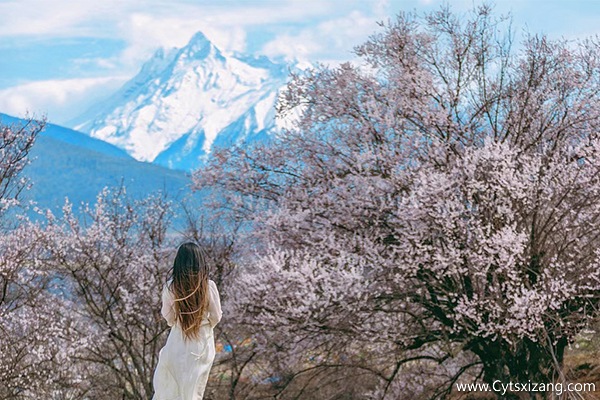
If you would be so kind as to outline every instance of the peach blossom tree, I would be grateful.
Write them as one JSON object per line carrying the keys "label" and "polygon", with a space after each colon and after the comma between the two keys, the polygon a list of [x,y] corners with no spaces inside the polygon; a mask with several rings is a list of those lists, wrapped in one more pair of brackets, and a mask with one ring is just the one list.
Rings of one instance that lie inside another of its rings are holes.
{"label": "peach blossom tree", "polygon": [[[410,392],[432,398],[447,395],[458,380],[542,382],[563,381],[562,362],[566,345],[596,316],[600,290],[600,44],[596,38],[570,42],[529,34],[515,50],[513,33],[506,29],[505,19],[495,17],[486,5],[460,17],[444,8],[425,15],[401,14],[355,50],[363,64],[349,63],[336,67],[319,66],[294,76],[278,105],[279,116],[297,115],[291,127],[275,135],[270,143],[217,151],[208,167],[194,173],[195,188],[216,190],[214,208],[245,224],[246,259],[230,289],[230,313],[255,330],[255,343],[279,373],[281,393],[291,389],[292,382],[327,382],[327,371],[354,371],[354,376],[372,376],[361,395],[388,399]],[[411,386],[407,377],[423,377],[426,370],[432,378]]]}

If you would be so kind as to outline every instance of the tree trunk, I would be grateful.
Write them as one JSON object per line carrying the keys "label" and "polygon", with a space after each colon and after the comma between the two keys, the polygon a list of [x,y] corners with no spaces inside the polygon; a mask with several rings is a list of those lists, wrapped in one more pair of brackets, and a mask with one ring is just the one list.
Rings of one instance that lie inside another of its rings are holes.
{"label": "tree trunk", "polygon": [[[565,338],[559,339],[556,345],[549,348],[547,344],[543,344],[526,338],[514,346],[504,341],[480,340],[471,350],[479,357],[483,364],[483,380],[492,387],[499,388],[503,385],[528,384],[547,384],[553,382],[562,364],[565,349],[567,342]],[[529,391],[527,387],[520,387],[518,391],[508,392],[495,392],[499,399],[542,399],[549,398],[551,394],[537,391]],[[555,358],[559,364],[555,364]]]}

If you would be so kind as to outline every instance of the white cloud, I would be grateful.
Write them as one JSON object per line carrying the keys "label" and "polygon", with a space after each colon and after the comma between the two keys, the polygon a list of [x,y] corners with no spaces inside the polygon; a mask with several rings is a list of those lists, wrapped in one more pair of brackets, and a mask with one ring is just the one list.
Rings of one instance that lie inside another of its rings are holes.
{"label": "white cloud", "polygon": [[147,59],[157,48],[162,47],[167,48],[184,46],[196,32],[201,31],[219,48],[231,51],[244,51],[246,43],[246,31],[240,27],[225,27],[208,25],[202,18],[160,17],[142,13],[134,13],[119,24],[123,37],[127,38],[128,46],[118,57],[121,63],[127,67],[136,66]]}
{"label": "white cloud", "polygon": [[303,61],[322,61],[326,59],[332,61],[348,60],[354,57],[352,52],[355,46],[361,44],[378,29],[377,20],[373,15],[365,15],[358,11],[352,11],[347,16],[324,21],[314,27],[304,29],[295,35],[285,34],[280,35],[263,47],[262,52],[269,56],[284,55],[288,60],[296,59]]}
{"label": "white cloud", "polygon": [[147,0],[143,2],[136,0],[105,0],[101,2],[94,0],[55,0],[51,2],[46,0],[0,1],[0,37],[23,35],[28,36],[43,35],[47,38],[82,35],[118,37],[129,30],[115,29],[115,27],[127,27],[134,31],[139,24],[145,29],[145,21],[137,17],[146,15],[152,21],[170,25],[174,32],[181,31],[184,25],[197,24],[196,33],[200,28],[217,27],[240,28],[275,23],[302,22],[313,16],[324,15],[340,3],[332,2],[311,2],[309,7],[305,1],[300,0],[249,2],[226,2],[220,3],[208,0],[194,2],[180,1]]}
{"label": "white cloud", "polygon": [[[248,33],[250,29],[279,35],[263,48],[269,56],[282,56],[303,61],[326,60],[333,61],[352,58],[351,50],[377,28],[375,23],[379,15],[389,8],[389,0],[364,1],[354,0],[307,1],[302,0],[260,1],[238,1],[216,2],[212,0],[169,0],[105,0],[101,2],[94,0],[26,0],[0,1],[0,38],[10,38],[11,43],[26,39],[49,41],[55,38],[106,38],[124,41],[126,47],[119,52],[100,54],[73,59],[70,68],[64,67],[63,78],[75,78],[76,73],[83,75],[118,75],[118,78],[60,79],[41,81],[11,87],[0,91],[0,111],[21,115],[26,111],[46,112],[56,122],[67,121],[83,110],[82,104],[89,105],[90,99],[117,87],[113,82],[121,82],[124,75],[133,76],[143,62],[159,47],[182,47],[194,33],[201,31],[223,51],[244,51],[247,47]],[[287,27],[291,25],[300,31],[292,32]]]}
{"label": "white cloud", "polygon": [[143,2],[136,0],[76,0],[20,0],[4,2],[0,1],[0,37],[22,37],[49,39],[59,37],[98,37],[122,40],[127,44],[125,49],[104,62],[130,74],[159,47],[180,47],[186,44],[194,33],[201,31],[220,48],[226,51],[243,51],[246,47],[246,30],[250,27],[260,27],[272,24],[308,24],[311,19],[334,11],[341,4],[335,1],[314,1],[309,4],[304,0],[268,1],[249,2],[243,1],[218,2],[203,0],[194,2],[182,1],[147,0]]}
{"label": "white cloud", "polygon": [[377,0],[373,8],[375,15],[380,16],[380,17],[386,15],[390,6],[390,0]]}
{"label": "white cloud", "polygon": [[309,32],[303,32],[294,36],[284,34],[279,36],[275,39],[265,45],[262,50],[265,55],[273,57],[276,56],[284,56],[288,61],[295,60],[305,61],[310,58],[311,54],[322,52],[324,49],[321,43],[315,40],[314,35]]}
{"label": "white cloud", "polygon": [[[281,31],[289,24],[310,26],[314,20],[359,8],[368,9],[376,15],[383,14],[389,6],[389,0],[378,0],[367,2],[355,0],[306,1],[302,0],[262,1],[240,1],[216,2],[208,0],[200,0],[192,3],[184,0],[166,2],[162,0],[105,0],[101,2],[94,0],[55,0],[51,2],[43,0],[0,1],[0,37],[35,37],[47,40],[56,37],[99,37],[125,40],[127,48],[108,62],[130,71],[131,66],[137,66],[159,47],[182,47],[195,32],[202,31],[219,47],[227,51],[243,51],[246,47],[247,29],[251,27],[268,27]],[[300,35],[295,39],[283,32],[282,39],[288,39],[294,44],[290,50],[276,43],[269,46],[272,53],[287,56],[295,50],[301,58],[317,50],[324,51],[318,40],[303,45],[298,42],[302,39],[314,39],[314,35]],[[318,29],[333,37],[338,32],[327,30],[326,23]],[[349,26],[345,26],[337,42],[346,40]],[[356,14],[349,19],[356,23]],[[340,20],[333,20],[333,24],[341,24]]]}
{"label": "white cloud", "polygon": [[[107,0],[100,2],[89,0],[69,1],[21,0],[17,1],[0,2],[0,36],[32,36],[61,37],[79,35],[110,36],[111,31],[105,22],[120,14],[115,10],[121,10],[123,4],[127,9],[127,2],[120,2],[116,0]],[[96,21],[91,25],[89,21]]]}
{"label": "white cloud", "polygon": [[96,98],[107,95],[118,87],[123,84],[127,77],[109,77],[102,78],[72,79],[37,81],[0,90],[0,110],[5,113],[19,117],[23,116],[27,113],[33,113],[38,116],[46,115],[51,123],[63,123],[79,114],[89,107]]}

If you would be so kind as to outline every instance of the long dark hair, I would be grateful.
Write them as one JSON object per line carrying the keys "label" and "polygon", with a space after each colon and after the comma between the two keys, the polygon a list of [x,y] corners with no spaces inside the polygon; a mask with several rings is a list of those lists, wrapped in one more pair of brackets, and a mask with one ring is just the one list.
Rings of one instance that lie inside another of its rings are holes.
{"label": "long dark hair", "polygon": [[177,318],[183,331],[184,337],[186,339],[198,338],[199,328],[201,324],[208,307],[208,267],[205,255],[201,248],[195,243],[189,242],[181,245],[178,250],[175,258],[172,270],[172,281],[170,285],[170,289],[175,297],[175,307]]}

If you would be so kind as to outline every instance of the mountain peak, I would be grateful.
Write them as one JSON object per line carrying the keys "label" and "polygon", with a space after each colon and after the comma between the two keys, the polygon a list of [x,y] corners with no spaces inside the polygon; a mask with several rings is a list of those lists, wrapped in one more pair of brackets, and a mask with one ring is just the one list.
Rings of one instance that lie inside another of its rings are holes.
{"label": "mountain peak", "polygon": [[199,31],[193,35],[187,45],[183,47],[180,51],[180,59],[182,55],[193,59],[204,59],[213,54],[218,58],[222,58],[221,52],[216,48],[213,44],[203,33]]}
{"label": "mountain peak", "polygon": [[205,36],[203,32],[199,31],[192,36],[187,45],[188,46],[196,44],[201,45],[205,43],[207,43],[210,45],[212,45],[211,41]]}
{"label": "mountain peak", "polygon": [[275,126],[274,112],[277,93],[287,82],[287,65],[273,62],[265,57],[255,57],[222,53],[201,31],[194,35],[186,46],[161,53],[156,53],[152,61],[148,62],[137,75],[98,109],[78,119],[83,122],[77,127],[93,136],[106,141],[119,147],[138,160],[156,162],[174,169],[194,169],[203,163],[214,145],[227,145],[268,135]]}

